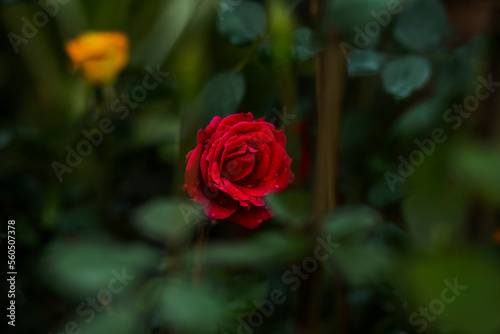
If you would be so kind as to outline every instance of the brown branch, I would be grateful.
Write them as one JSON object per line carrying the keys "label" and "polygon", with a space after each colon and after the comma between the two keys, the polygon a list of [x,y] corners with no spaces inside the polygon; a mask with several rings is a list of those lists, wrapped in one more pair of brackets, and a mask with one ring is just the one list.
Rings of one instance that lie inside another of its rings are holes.
{"label": "brown branch", "polygon": [[[314,202],[314,218],[312,222],[310,234],[314,236],[320,234],[325,216],[334,209],[337,203],[336,190],[337,186],[339,136],[339,126],[346,66],[344,56],[339,46],[340,40],[334,33],[326,37],[326,49],[315,57],[316,86],[317,128],[314,192],[313,196]],[[305,282],[302,291],[300,306],[296,327],[296,333],[304,334],[321,332],[318,317],[321,305],[320,301],[322,284],[322,273],[319,269]],[[317,21],[322,5],[322,0],[311,0],[311,12]],[[344,325],[343,329],[346,334],[348,329]],[[340,314],[347,314],[347,309]],[[342,302],[342,307],[346,306]]]}

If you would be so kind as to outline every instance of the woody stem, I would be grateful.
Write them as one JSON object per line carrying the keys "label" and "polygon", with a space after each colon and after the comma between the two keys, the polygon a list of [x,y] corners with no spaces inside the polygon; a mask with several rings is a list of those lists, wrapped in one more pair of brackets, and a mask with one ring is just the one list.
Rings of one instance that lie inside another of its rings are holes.
{"label": "woody stem", "polygon": [[[337,198],[336,194],[338,167],[339,125],[346,65],[344,55],[338,46],[340,40],[335,33],[327,32],[325,50],[316,56],[315,61],[316,93],[317,123],[317,131],[315,161],[315,177],[313,198],[314,202],[314,216],[312,221],[310,235],[315,236],[321,233],[325,216],[334,209],[337,204]],[[321,302],[322,276],[321,269],[317,269],[305,283],[302,291],[298,322],[296,326],[296,333],[319,333],[319,321],[318,316],[321,312]],[[311,0],[311,13],[314,20],[319,23],[319,17],[325,0]],[[339,297],[343,298],[343,294],[338,291]],[[348,331],[344,325],[343,332]],[[346,303],[339,303],[343,307]],[[314,244],[314,240],[310,241]]]}

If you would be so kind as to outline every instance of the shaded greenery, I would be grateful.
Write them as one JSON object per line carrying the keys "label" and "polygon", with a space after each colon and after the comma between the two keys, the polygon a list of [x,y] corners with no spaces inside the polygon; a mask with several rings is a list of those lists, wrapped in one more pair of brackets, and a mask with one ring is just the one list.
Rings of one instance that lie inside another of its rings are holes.
{"label": "shaded greenery", "polygon": [[[273,0],[72,1],[58,5],[58,12],[24,42],[13,47],[8,33],[23,34],[23,16],[33,23],[33,14],[42,10],[37,1],[0,1],[2,41],[0,71],[2,110],[0,129],[0,195],[4,220],[16,220],[16,333],[56,333],[81,329],[81,333],[302,333],[298,322],[306,306],[301,303],[308,279],[314,277],[317,317],[312,333],[419,333],[425,324],[425,333],[497,334],[500,330],[500,283],[498,270],[500,246],[500,122],[498,85],[485,86],[481,80],[499,82],[500,38],[494,27],[465,41],[450,8],[438,0],[412,0],[391,15],[389,0],[325,1],[317,17],[311,14],[311,1]],[[183,190],[186,154],[196,145],[196,134],[214,117],[249,111],[284,129],[295,179],[284,193],[270,195],[267,202],[277,215],[251,232],[227,221],[210,222]],[[343,57],[338,68],[343,87],[337,184],[338,207],[321,218],[315,213],[315,156],[325,154],[317,149],[316,57],[332,46]],[[131,45],[130,60],[114,85],[94,88],[72,69],[63,44],[86,30],[118,30],[128,35]],[[68,165],[68,148],[75,150],[106,117],[115,127],[74,166]],[[421,314],[420,308],[438,309],[447,283],[456,281],[467,287],[430,320]],[[140,101],[134,99],[134,88],[143,86],[144,77],[157,68],[168,74]],[[69,166],[60,183],[53,166],[55,161]],[[465,104],[462,114],[454,109],[454,104]],[[125,102],[123,94],[132,95],[132,105]],[[205,230],[210,230],[208,239],[199,241]],[[310,261],[311,257],[318,266],[309,272]],[[488,97],[479,99],[477,86]],[[312,222],[319,222],[319,230],[311,229]],[[370,32],[370,26],[378,26],[379,33]],[[471,109],[471,96],[479,102]],[[489,9],[494,21],[499,13]],[[201,267],[201,279],[193,281]],[[330,253],[327,243],[335,244]]]}

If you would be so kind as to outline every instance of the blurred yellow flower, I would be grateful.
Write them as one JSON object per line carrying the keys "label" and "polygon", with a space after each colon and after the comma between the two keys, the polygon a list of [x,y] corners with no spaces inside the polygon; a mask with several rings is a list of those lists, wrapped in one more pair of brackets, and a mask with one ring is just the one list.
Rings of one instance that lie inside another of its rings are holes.
{"label": "blurred yellow flower", "polygon": [[127,36],[122,33],[116,32],[99,32],[87,32],[79,36],[75,39],[67,42],[65,46],[66,51],[72,61],[75,70],[80,70],[86,80],[94,84],[99,85],[112,83],[116,78],[120,71],[126,66],[129,56],[129,44]]}

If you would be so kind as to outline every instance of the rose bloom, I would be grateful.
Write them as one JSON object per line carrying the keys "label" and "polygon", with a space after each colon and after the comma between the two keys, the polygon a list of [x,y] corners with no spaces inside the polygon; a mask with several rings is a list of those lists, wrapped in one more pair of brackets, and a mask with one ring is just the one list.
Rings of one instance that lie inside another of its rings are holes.
{"label": "rose bloom", "polygon": [[215,219],[227,219],[246,228],[253,229],[274,215],[265,204],[262,198],[271,193],[283,191],[293,179],[294,175],[291,171],[290,166],[292,160],[285,151],[286,139],[283,130],[276,130],[274,126],[262,118],[255,120],[251,113],[229,115],[226,119],[216,116],[205,129],[198,131],[196,148],[188,153],[186,157],[187,166],[185,174],[185,184],[184,188],[195,201],[203,206],[206,216]]}
{"label": "rose bloom", "polygon": [[65,46],[66,51],[72,61],[74,69],[81,70],[83,77],[93,84],[100,85],[112,83],[116,78],[120,71],[124,68],[128,61],[129,53],[129,45],[128,38],[124,34],[117,32],[86,32],[75,39],[67,42]]}

